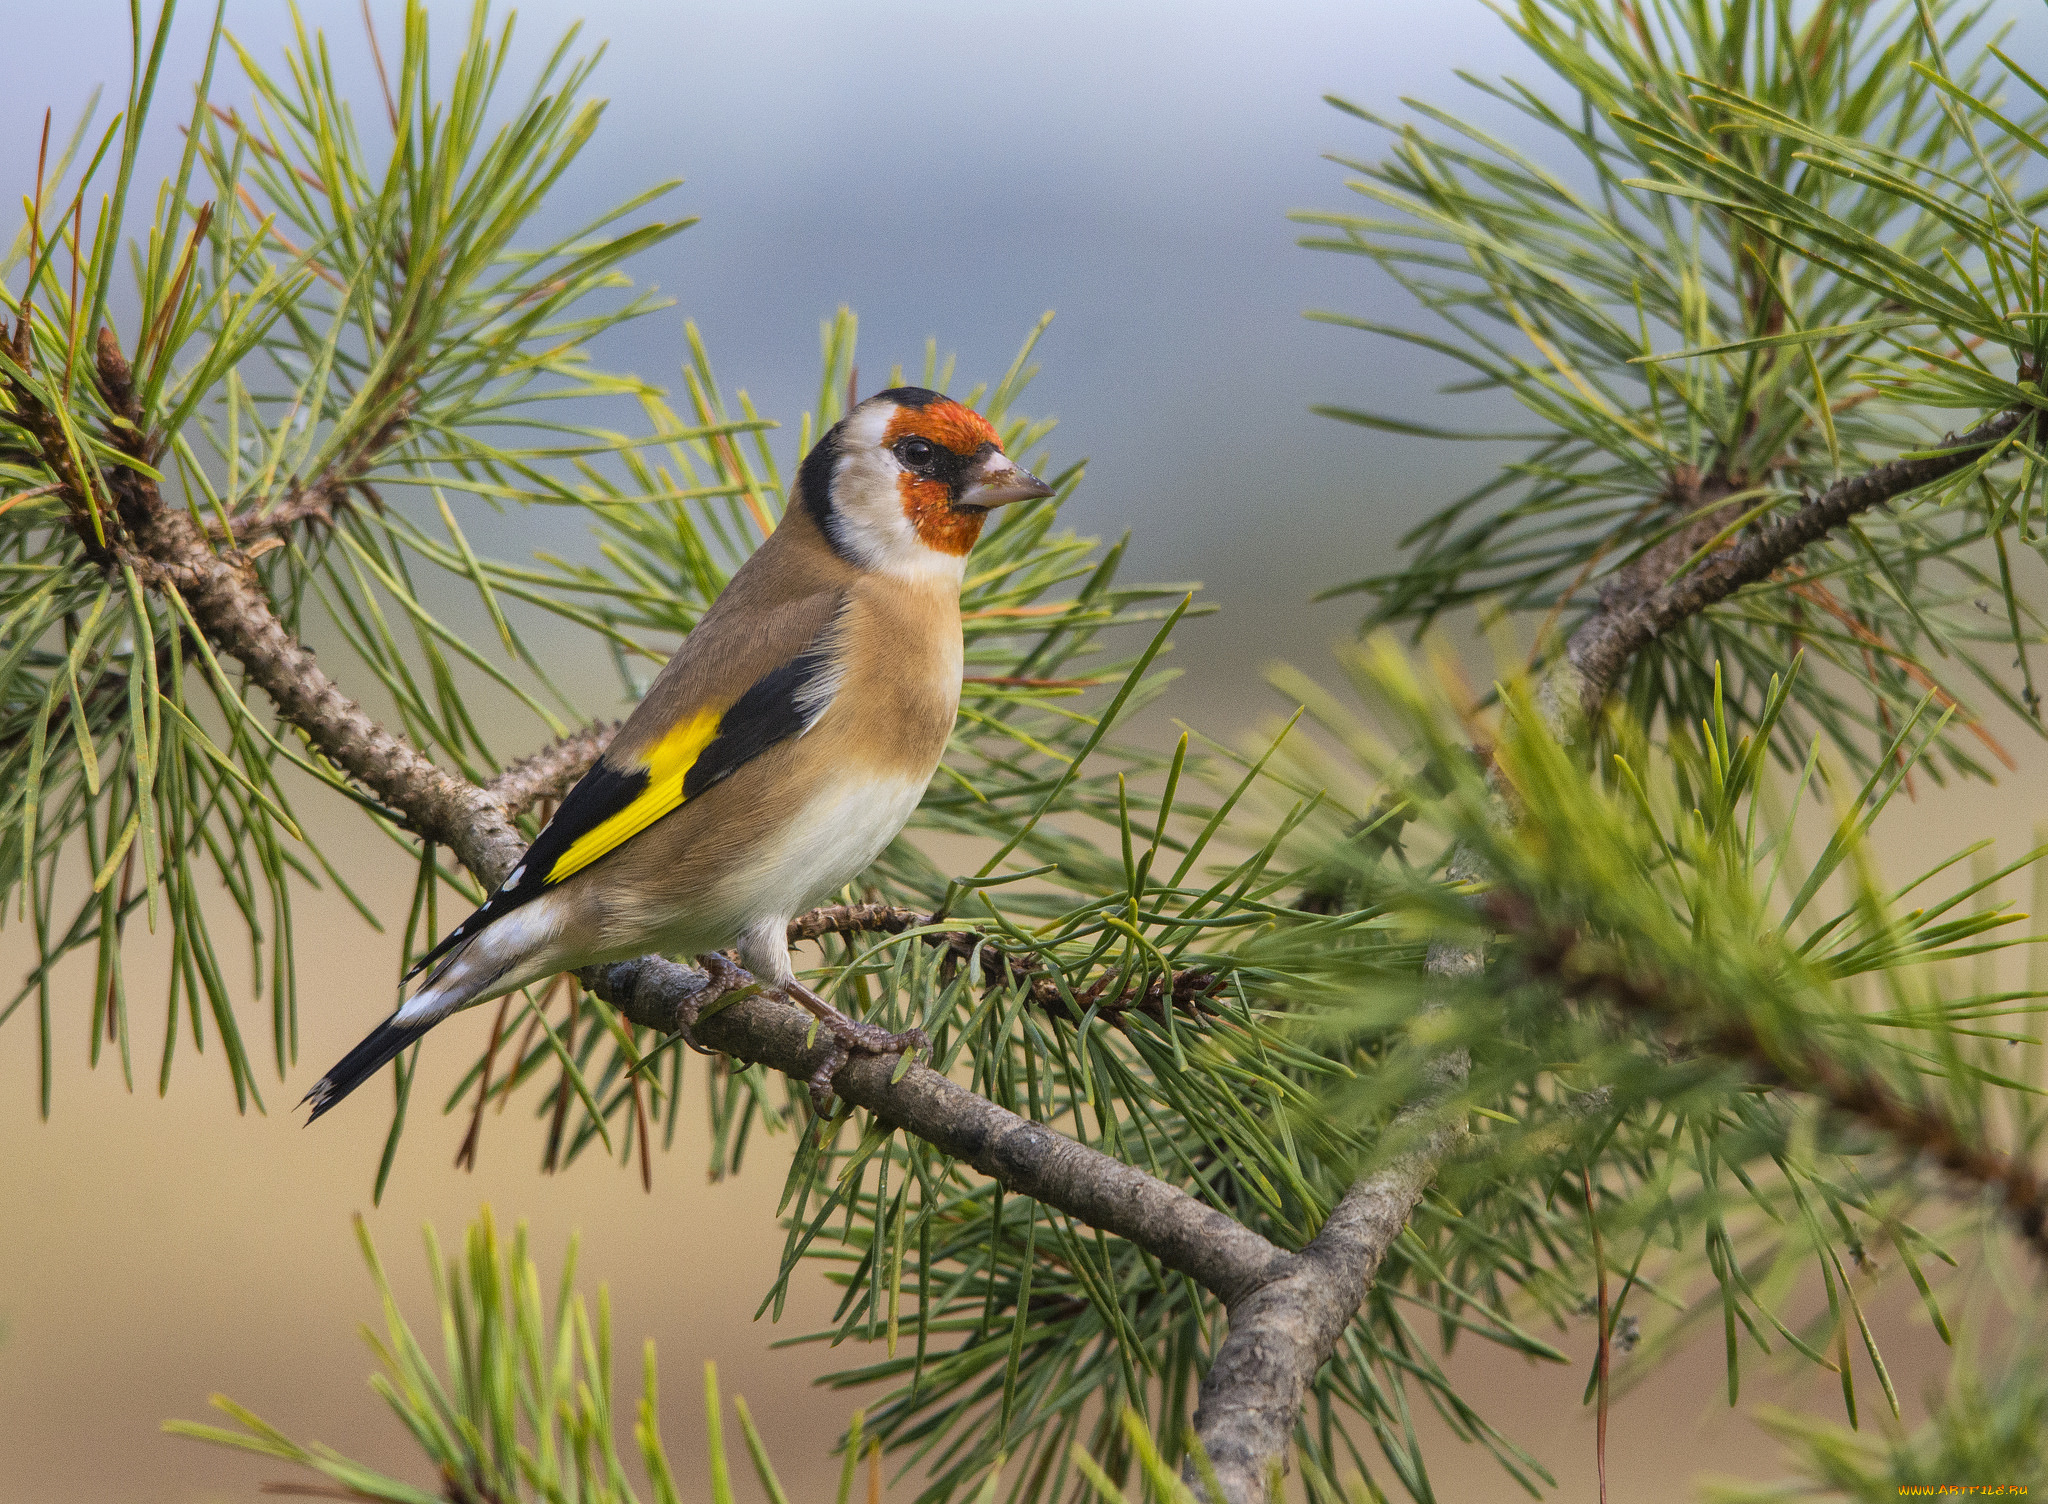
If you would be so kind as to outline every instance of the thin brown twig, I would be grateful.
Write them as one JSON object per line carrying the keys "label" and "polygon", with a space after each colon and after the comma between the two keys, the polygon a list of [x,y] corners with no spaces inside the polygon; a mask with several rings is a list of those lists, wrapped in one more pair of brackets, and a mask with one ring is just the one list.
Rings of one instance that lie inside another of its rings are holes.
{"label": "thin brown twig", "polygon": [[722,451],[728,468],[737,483],[742,487],[744,499],[751,517],[764,539],[774,531],[775,522],[760,498],[758,485],[751,472],[742,459],[730,433],[720,433],[713,436],[714,445]]}
{"label": "thin brown twig", "polygon": [[299,180],[324,196],[328,195],[327,185],[309,169],[289,164],[284,155],[269,143],[258,138],[242,124],[237,111],[208,103],[209,112],[232,129],[256,151],[287,167]]}
{"label": "thin brown twig", "polygon": [[[1858,619],[1821,582],[1801,577],[1788,587],[1792,593],[1810,601],[1838,621],[1868,650],[1874,650],[1890,658],[1922,689],[1932,692],[1944,710],[1963,712],[1962,722],[2009,770],[2018,771],[2019,764],[2010,752],[1984,727],[1979,719],[1967,713],[1958,701],[1906,654]],[[1804,574],[1792,565],[1787,572],[1796,576]]]}
{"label": "thin brown twig", "polygon": [[199,244],[204,238],[213,216],[214,204],[209,202],[201,205],[174,274],[170,288],[163,301],[156,318],[137,346],[133,359],[137,363],[143,362],[156,352],[166,337],[194,267]]}
{"label": "thin brown twig", "polygon": [[361,7],[365,30],[390,125],[395,133],[399,124],[398,110],[391,89],[374,21],[368,0],[362,0]]}
{"label": "thin brown twig", "polygon": [[508,1016],[511,999],[509,994],[502,999],[496,1013],[480,1076],[475,1106],[469,1127],[454,1159],[455,1167],[473,1172],[476,1164],[485,1107],[490,1097],[494,1064]]}
{"label": "thin brown twig", "polygon": [[338,290],[346,291],[346,283],[338,276],[311,258],[276,228],[274,215],[266,217],[257,201],[245,186],[236,185],[237,197],[247,210],[261,222],[267,219],[269,234],[288,254],[301,261],[313,272]]}
{"label": "thin brown twig", "polygon": [[20,503],[62,491],[64,487],[62,482],[53,482],[28,489],[0,500],[0,515]]}
{"label": "thin brown twig", "polygon": [[628,1075],[638,1143],[641,1176],[644,1193],[652,1194],[651,1151],[649,1125],[643,1090],[645,1084],[639,1071],[630,1071]]}
{"label": "thin brown twig", "polygon": [[35,186],[29,225],[30,238],[28,259],[29,275],[25,283],[17,322],[16,343],[18,347],[18,361],[26,358],[27,350],[25,342],[32,325],[32,306],[35,280],[41,260],[41,230],[47,149],[53,110],[46,106],[38,153]]}

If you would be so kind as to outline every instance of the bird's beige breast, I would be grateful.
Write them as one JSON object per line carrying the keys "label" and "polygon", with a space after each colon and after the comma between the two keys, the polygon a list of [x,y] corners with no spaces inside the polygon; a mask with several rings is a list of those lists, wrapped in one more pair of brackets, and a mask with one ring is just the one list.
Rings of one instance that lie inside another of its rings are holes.
{"label": "bird's beige breast", "polygon": [[844,619],[843,677],[831,708],[807,739],[879,777],[928,779],[944,751],[957,714],[963,668],[963,648],[957,592],[950,588],[927,589],[871,579],[851,592]]}

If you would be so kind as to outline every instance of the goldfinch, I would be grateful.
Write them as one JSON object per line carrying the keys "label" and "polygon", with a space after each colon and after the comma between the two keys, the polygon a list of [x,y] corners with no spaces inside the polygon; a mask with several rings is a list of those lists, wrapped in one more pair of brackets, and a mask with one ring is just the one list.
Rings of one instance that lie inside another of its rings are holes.
{"label": "goldfinch", "polygon": [[992,507],[1052,495],[1052,489],[1006,457],[995,430],[979,414],[931,390],[901,386],[862,401],[808,452],[784,517],[684,640],[601,757],[571,791],[504,883],[407,974],[425,977],[413,995],[318,1081],[306,1098],[315,1120],[448,1015],[563,971],[653,953],[695,955],[717,975],[729,947],[761,981],[815,1014],[838,1047],[813,1084],[822,1092],[849,1049],[892,1052],[922,1044],[921,1035],[893,1035],[841,1015],[794,978],[786,941],[787,921],[843,887],[873,861],[914,812],[937,765],[956,717],[964,665],[959,600],[966,560]]}

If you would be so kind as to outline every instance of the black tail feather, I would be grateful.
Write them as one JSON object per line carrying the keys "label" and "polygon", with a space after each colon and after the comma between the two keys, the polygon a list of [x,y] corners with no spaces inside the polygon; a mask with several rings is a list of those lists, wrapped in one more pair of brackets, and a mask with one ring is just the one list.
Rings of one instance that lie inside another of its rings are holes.
{"label": "black tail feather", "polygon": [[300,1105],[313,1104],[308,1124],[319,1118],[432,1028],[437,1019],[415,1024],[401,1024],[394,1016],[380,1024],[321,1078]]}

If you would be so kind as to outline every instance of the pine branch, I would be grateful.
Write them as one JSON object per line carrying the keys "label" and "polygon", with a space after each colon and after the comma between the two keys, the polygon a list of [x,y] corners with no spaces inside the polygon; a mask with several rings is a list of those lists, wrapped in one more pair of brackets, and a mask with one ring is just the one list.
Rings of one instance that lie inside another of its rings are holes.
{"label": "pine branch", "polygon": [[2032,410],[2009,410],[1990,417],[1964,434],[1945,438],[1939,452],[1900,458],[1839,481],[1786,516],[1768,522],[1714,552],[1688,573],[1664,577],[1608,600],[1570,635],[1563,657],[1564,667],[1575,676],[1584,713],[1594,715],[1631,657],[1650,642],[1747,585],[1764,581],[1805,549],[1860,514],[1946,478],[1980,461],[1985,451],[2012,438],[2035,419]]}
{"label": "pine branch", "polygon": [[[1267,1278],[1229,1307],[1230,1331],[1202,1380],[1193,1427],[1227,1501],[1265,1501],[1269,1479],[1286,1456],[1310,1385],[1361,1307],[1388,1251],[1463,1132],[1458,1120],[1440,1116],[1438,1102],[1461,1085],[1470,1067],[1467,1053],[1458,1049],[1431,1062],[1429,1095],[1396,1115],[1390,1134],[1421,1133],[1418,1142],[1384,1166],[1354,1182],[1306,1248],[1271,1267]],[[1448,978],[1473,973],[1485,964],[1479,952],[1466,946],[1433,944],[1425,966],[1431,975]],[[1183,1481],[1198,1489],[1206,1482],[1192,1456],[1183,1468]]]}
{"label": "pine branch", "polygon": [[[1359,1308],[1382,1261],[1460,1135],[1454,1122],[1430,1125],[1417,1145],[1355,1183],[1308,1246],[1229,1307],[1230,1331],[1202,1383],[1195,1428],[1231,1504],[1266,1500],[1268,1479],[1283,1465],[1308,1386]],[[1641,570],[1574,631],[1540,698],[1540,707],[1561,741],[1598,710],[1635,652],[1748,584],[1761,581],[1856,515],[1961,471],[2031,422],[2031,412],[2008,411],[1988,419],[1931,455],[1898,459],[1837,483],[1790,514],[1718,549],[1689,572],[1677,574],[1693,551],[1667,550],[1661,567]],[[1933,1154],[1954,1172],[2001,1186],[2028,1239],[2040,1241],[2048,1205],[2032,1170],[1971,1147],[1952,1125],[1900,1101],[1883,1086],[1815,1057],[1787,1080],[1887,1128],[1900,1141]],[[1432,1062],[1429,1094],[1397,1116],[1390,1132],[1413,1131],[1433,1118],[1441,1101],[1464,1084],[1470,1061],[1460,1050]],[[1447,981],[1478,972],[1486,962],[1477,948],[1442,943],[1431,946],[1425,971]],[[1183,1467],[1183,1480],[1197,1489],[1204,1482],[1192,1459]],[[1452,876],[1467,880],[1481,876],[1458,858]],[[1746,1040],[1728,1042],[1739,1059],[1753,1057]]]}
{"label": "pine branch", "polygon": [[241,509],[228,519],[225,531],[219,521],[209,518],[204,525],[211,540],[242,547],[271,538],[285,539],[300,526],[313,523],[332,527],[336,510],[346,505],[351,490],[369,493],[364,479],[382,453],[403,435],[414,404],[410,395],[401,398],[383,423],[342,456],[324,468],[310,483],[289,485],[278,498]]}
{"label": "pine branch", "polygon": [[[399,817],[406,827],[424,839],[448,846],[471,871],[495,866],[507,871],[525,845],[500,804],[485,791],[447,772],[378,724],[319,667],[312,652],[287,631],[265,599],[247,555],[236,549],[216,554],[190,513],[165,506],[155,482],[140,469],[116,465],[105,472],[114,495],[117,529],[98,551],[111,562],[133,567],[144,582],[181,600],[192,621],[215,647],[235,658],[276,707],[327,759]],[[96,370],[102,394],[126,426],[108,431],[108,443],[144,463],[157,446],[142,427],[129,366],[111,330],[102,327],[96,344]],[[76,471],[53,460],[81,537],[92,547],[88,483]],[[52,415],[18,385],[14,394],[27,415],[40,422],[45,455],[60,453]]]}
{"label": "pine branch", "polygon": [[[857,1056],[839,1070],[832,1083],[835,1094],[986,1173],[1009,1190],[1063,1211],[1084,1223],[1128,1240],[1231,1304],[1247,1290],[1271,1283],[1271,1270],[1289,1264],[1291,1257],[1226,1214],[1131,1166],[1008,1111],[924,1066],[913,1064],[897,1078],[898,1062],[889,1057]],[[702,973],[653,956],[599,968],[584,974],[587,985],[633,1023],[669,1034],[685,1032],[701,1046],[805,1080],[830,1053],[830,1042],[813,1039],[814,1020],[798,1009],[759,992],[716,1010],[685,1030],[688,1005],[710,984]]]}
{"label": "pine branch", "polygon": [[513,763],[484,787],[503,804],[508,815],[515,817],[542,802],[560,799],[593,766],[621,725],[615,721],[596,721]]}
{"label": "pine branch", "polygon": [[1803,1092],[1870,1126],[1910,1155],[1925,1154],[1972,1191],[1993,1190],[2036,1257],[2048,1262],[2048,1190],[2032,1163],[1982,1146],[1979,1137],[1932,1103],[1908,1101],[1890,1081],[1824,1051],[1771,1037],[1739,1012],[1712,999],[1692,979],[1633,964],[1615,948],[1572,928],[1544,923],[1526,895],[1496,889],[1483,902],[1489,921],[1518,941],[1518,960],[1530,975],[1551,979],[1570,997],[1597,997],[1620,1009],[1683,1028],[1700,1049],[1752,1068],[1759,1080]]}
{"label": "pine branch", "polygon": [[788,932],[789,943],[818,939],[827,934],[866,933],[898,934],[931,922],[930,916],[906,907],[877,903],[824,905],[792,920]]}

